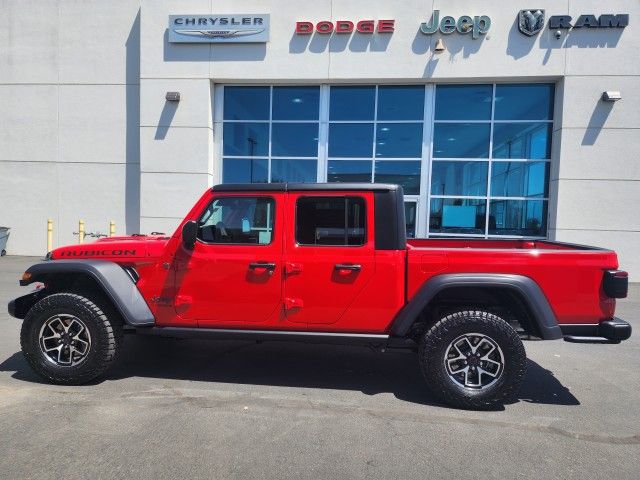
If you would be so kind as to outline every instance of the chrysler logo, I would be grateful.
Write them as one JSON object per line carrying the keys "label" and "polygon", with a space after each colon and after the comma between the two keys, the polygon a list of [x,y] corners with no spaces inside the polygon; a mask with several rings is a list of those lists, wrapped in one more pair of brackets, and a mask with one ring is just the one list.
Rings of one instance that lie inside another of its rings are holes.
{"label": "chrysler logo", "polygon": [[270,14],[210,14],[208,15],[169,15],[168,37],[169,43],[264,43],[269,40]]}
{"label": "chrysler logo", "polygon": [[177,34],[186,35],[208,37],[217,37],[224,38],[245,36],[258,34],[264,31],[266,29],[262,29],[246,30],[196,30],[178,29],[174,30]]}
{"label": "chrysler logo", "polygon": [[535,35],[543,29],[545,21],[545,11],[542,9],[531,9],[529,10],[521,10],[518,15],[518,27],[521,33],[530,36]]}

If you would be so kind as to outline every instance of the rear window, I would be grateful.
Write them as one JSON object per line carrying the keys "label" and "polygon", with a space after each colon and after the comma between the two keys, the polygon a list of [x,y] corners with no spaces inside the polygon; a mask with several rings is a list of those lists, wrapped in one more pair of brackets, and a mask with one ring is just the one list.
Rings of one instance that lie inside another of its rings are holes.
{"label": "rear window", "polygon": [[301,245],[346,246],[360,246],[365,244],[366,240],[365,200],[361,197],[347,196],[317,197],[299,197],[296,206],[296,242]]}

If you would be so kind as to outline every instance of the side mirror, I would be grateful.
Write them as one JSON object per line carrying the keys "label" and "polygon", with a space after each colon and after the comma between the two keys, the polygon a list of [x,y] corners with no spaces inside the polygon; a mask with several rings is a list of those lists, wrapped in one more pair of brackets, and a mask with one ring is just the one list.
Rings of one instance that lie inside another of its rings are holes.
{"label": "side mirror", "polygon": [[188,249],[192,249],[196,243],[197,233],[197,222],[192,220],[187,222],[183,225],[182,232],[182,240],[184,247]]}

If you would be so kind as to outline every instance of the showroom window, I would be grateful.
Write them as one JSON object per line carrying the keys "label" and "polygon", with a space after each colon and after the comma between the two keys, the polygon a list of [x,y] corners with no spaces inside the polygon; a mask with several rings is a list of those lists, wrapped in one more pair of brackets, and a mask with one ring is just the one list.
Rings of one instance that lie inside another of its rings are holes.
{"label": "showroom window", "polygon": [[552,84],[489,84],[485,85],[436,85],[430,181],[428,233],[432,236],[511,236],[546,237],[547,221],[549,164],[550,160],[554,89]]}
{"label": "showroom window", "polygon": [[362,181],[384,183],[396,183],[402,185],[407,195],[419,195],[422,150],[424,105],[425,91],[424,86],[334,86],[330,87],[329,108],[328,152],[327,182],[345,182]]}
{"label": "showroom window", "polygon": [[308,182],[315,182],[317,178],[319,124],[319,106],[320,86],[229,86],[224,88],[223,141],[223,154],[222,179],[224,183]]}
{"label": "showroom window", "polygon": [[222,122],[222,181],[226,183],[263,182],[372,182],[401,184],[404,190],[407,236],[546,237],[547,227],[548,190],[554,94],[554,84],[531,83],[526,84],[357,85],[261,86],[224,86],[217,98],[224,105],[215,122]]}

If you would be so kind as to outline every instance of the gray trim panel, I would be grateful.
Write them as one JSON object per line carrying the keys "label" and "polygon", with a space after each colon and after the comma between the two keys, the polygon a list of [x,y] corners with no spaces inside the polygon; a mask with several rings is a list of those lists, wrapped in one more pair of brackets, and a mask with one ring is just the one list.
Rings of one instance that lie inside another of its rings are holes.
{"label": "gray trim panel", "polygon": [[351,190],[356,191],[396,191],[402,187],[394,184],[366,183],[268,183],[264,184],[254,183],[247,184],[219,184],[212,187],[212,191],[217,192],[247,192],[249,193],[266,191],[271,192],[276,191],[280,192],[303,191],[347,191]]}
{"label": "gray trim panel", "polygon": [[521,295],[530,311],[543,339],[549,340],[562,338],[562,333],[554,313],[546,297],[536,282],[525,276],[509,274],[441,274],[433,277],[422,286],[407,305],[398,313],[392,325],[392,335],[405,336],[415,320],[421,312],[438,293],[450,287],[486,287],[510,289]]}
{"label": "gray trim panel", "polygon": [[214,328],[176,327],[155,327],[153,328],[142,328],[136,329],[136,333],[148,335],[189,338],[203,338],[225,340],[272,341],[294,341],[310,343],[331,344],[358,344],[362,345],[377,344],[386,344],[390,336],[386,334],[367,334],[332,332],[318,332],[275,330],[218,329]]}
{"label": "gray trim panel", "polygon": [[398,187],[397,191],[374,191],[375,245],[376,250],[406,250],[406,232],[405,217],[402,187]]}
{"label": "gray trim panel", "polygon": [[36,264],[28,268],[26,272],[31,273],[31,278],[26,282],[20,282],[24,285],[42,280],[46,276],[52,274],[83,273],[93,278],[112,301],[122,315],[126,323],[135,326],[150,326],[155,324],[155,320],[146,302],[130,277],[121,266],[113,262],[104,260],[53,260]]}

